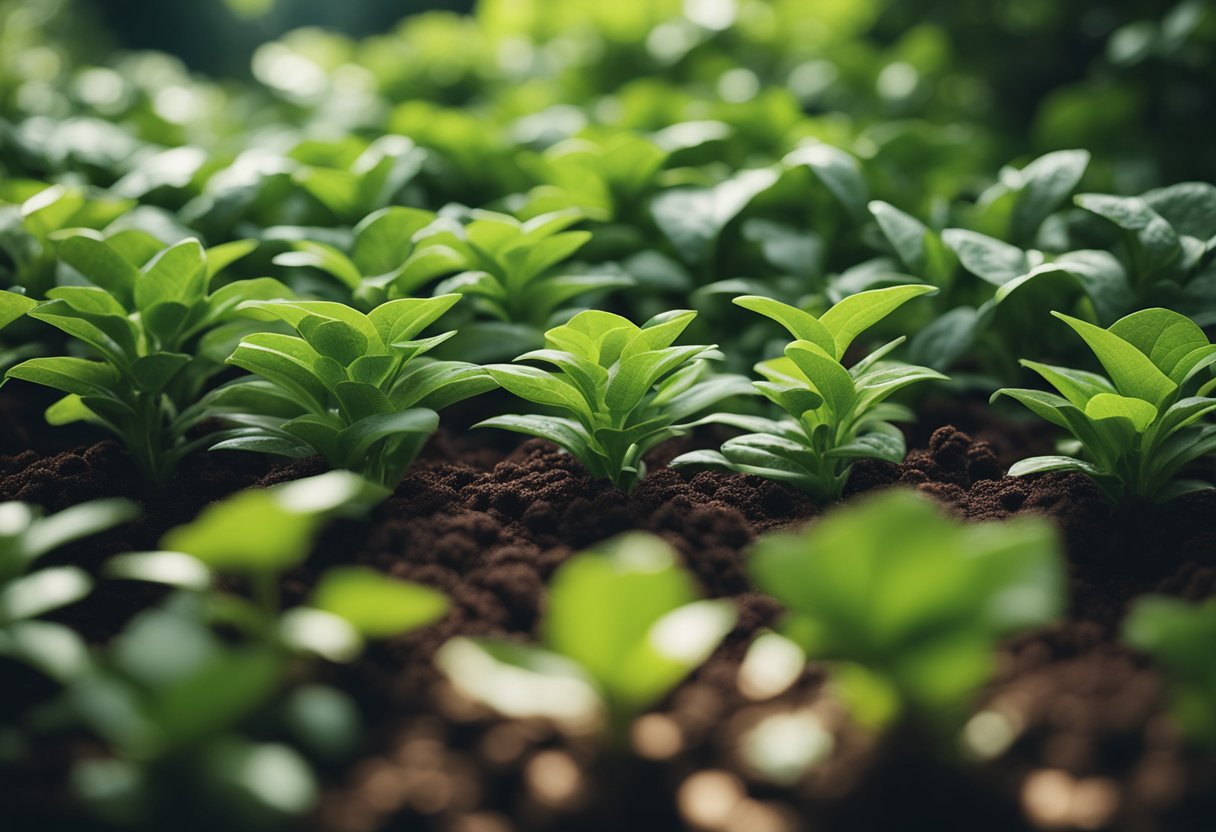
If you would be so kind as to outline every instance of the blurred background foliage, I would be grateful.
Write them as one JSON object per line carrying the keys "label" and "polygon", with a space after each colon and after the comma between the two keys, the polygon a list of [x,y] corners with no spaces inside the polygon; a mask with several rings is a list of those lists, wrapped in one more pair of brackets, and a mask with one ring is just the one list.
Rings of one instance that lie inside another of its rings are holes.
{"label": "blurred background foliage", "polygon": [[[1216,10],[1208,0],[600,0],[347,0],[201,0],[171,4],[152,0],[6,0],[0,4],[0,114],[40,139],[37,118],[96,118],[145,143],[200,145],[212,152],[251,146],[248,138],[286,122],[307,135],[393,130],[427,144],[481,149],[469,159],[520,146],[540,149],[594,126],[655,131],[683,121],[718,119],[737,131],[721,157],[729,164],[765,163],[811,136],[845,147],[864,159],[882,194],[932,194],[945,199],[978,188],[986,171],[1054,149],[1085,146],[1094,152],[1092,184],[1130,194],[1174,180],[1216,179],[1216,156],[1207,150],[1216,120],[1209,96],[1216,83]],[[116,131],[94,122],[77,134],[64,126],[45,136],[53,156],[114,156],[130,150]],[[502,193],[456,194],[469,199],[501,197]]]}

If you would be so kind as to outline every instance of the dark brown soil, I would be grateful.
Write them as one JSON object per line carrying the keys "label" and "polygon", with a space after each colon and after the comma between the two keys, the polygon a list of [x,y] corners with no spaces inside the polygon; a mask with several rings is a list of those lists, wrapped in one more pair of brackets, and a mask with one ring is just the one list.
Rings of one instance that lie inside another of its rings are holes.
{"label": "dark brown soil", "polygon": [[[1144,660],[1118,645],[1117,627],[1131,599],[1150,590],[1200,599],[1216,592],[1216,497],[1198,494],[1165,507],[1115,511],[1082,476],[1050,475],[1022,480],[1002,477],[1008,452],[943,427],[901,465],[859,463],[845,498],[896,484],[919,488],[965,519],[998,519],[1033,511],[1055,519],[1066,543],[1072,578],[1072,613],[1058,627],[1008,643],[982,706],[1011,726],[1009,742],[977,763],[931,762],[921,738],[898,735],[873,745],[822,692],[823,673],[812,665],[792,689],[770,701],[751,701],[737,685],[737,668],[751,637],[782,614],[775,602],[750,588],[745,550],[760,532],[813,520],[819,509],[797,492],[759,478],[715,473],[685,476],[660,466],[673,449],[655,455],[652,474],[629,496],[585,476],[577,462],[539,439],[512,446],[490,432],[476,445],[442,434],[368,524],[344,523],[328,531],[308,567],[288,580],[288,598],[300,596],[325,564],[354,561],[442,589],[453,599],[453,611],[436,626],[373,646],[356,665],[325,674],[357,696],[371,730],[360,760],[331,774],[312,826],[332,832],[381,829],[486,832],[517,830],[837,830],[1211,829],[1216,772],[1212,758],[1196,758],[1170,729],[1160,678]],[[462,700],[439,678],[430,661],[434,650],[453,634],[533,637],[543,612],[546,580],[570,553],[632,528],[657,533],[677,549],[708,595],[734,597],[740,608],[739,626],[709,662],[659,707],[627,751],[615,753],[541,723],[503,721]],[[31,454],[0,460],[0,499],[26,499],[57,508],[103,494],[140,498],[149,510],[143,521],[63,553],[93,563],[124,548],[145,548],[206,503],[238,488],[317,473],[318,460],[275,467],[251,455],[201,455],[182,471],[177,487],[150,495],[136,482],[116,445],[105,443],[48,457]],[[825,763],[789,787],[773,785],[741,763],[740,748],[748,729],[769,715],[816,713],[835,736],[835,750]],[[102,639],[147,599],[118,584],[73,611],[73,624]]]}

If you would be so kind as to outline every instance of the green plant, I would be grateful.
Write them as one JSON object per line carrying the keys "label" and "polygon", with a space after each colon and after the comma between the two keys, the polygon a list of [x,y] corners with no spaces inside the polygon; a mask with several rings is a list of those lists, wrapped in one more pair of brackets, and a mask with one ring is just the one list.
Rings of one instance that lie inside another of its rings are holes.
{"label": "green plant", "polygon": [[448,217],[432,226],[417,242],[420,254],[435,245],[459,254],[461,272],[437,284],[435,294],[454,292],[470,297],[465,312],[476,317],[460,323],[460,333],[450,349],[473,361],[502,359],[542,345],[545,330],[568,320],[573,305],[590,294],[633,285],[633,280],[622,274],[588,272],[586,268],[562,266],[592,238],[589,231],[567,229],[584,218],[577,209],[544,214],[522,221],[503,213],[474,210],[463,221]]}
{"label": "green plant", "polygon": [[[426,625],[446,613],[448,600],[436,591],[357,566],[334,566],[320,575],[306,600],[285,610],[279,596],[282,576],[306,560],[322,527],[334,517],[363,515],[388,492],[346,471],[321,476],[239,493],[205,509],[195,521],[167,532],[160,551],[123,554],[105,564],[108,577],[166,584],[178,590],[165,605],[138,615],[69,692],[75,712],[109,747],[111,755],[78,761],[72,774],[77,793],[99,814],[125,824],[154,822],[188,807],[201,818],[222,817],[225,825],[259,827],[269,820],[304,813],[316,799],[317,785],[309,763],[293,745],[253,738],[245,726],[265,723],[271,705],[288,717],[286,726],[276,725],[318,757],[346,754],[358,740],[358,711],[341,693],[323,686],[298,684],[311,661],[349,662],[358,656],[365,640],[393,636]],[[228,590],[235,580],[245,582],[249,595]],[[201,794],[220,803],[197,803]]]}
{"label": "green plant", "polygon": [[216,272],[251,250],[253,244],[237,242],[205,250],[197,240],[187,240],[164,250],[152,237],[138,232],[107,238],[88,230],[73,230],[52,236],[60,256],[95,285],[57,287],[48,292],[49,299],[26,314],[59,329],[81,343],[95,358],[69,356],[32,358],[8,370],[5,378],[24,380],[53,388],[68,394],[47,410],[47,421],[55,425],[84,420],[107,428],[122,440],[141,474],[151,482],[165,484],[183,457],[212,440],[187,436],[208,414],[198,404],[207,383],[223,366],[223,359],[248,323],[234,319],[236,306],[251,299],[290,296],[290,291],[273,278],[238,281],[210,290]]}
{"label": "green plant", "polygon": [[[335,566],[323,572],[313,588],[308,603],[282,612],[279,586],[285,572],[300,565],[312,549],[320,529],[335,517],[365,514],[389,493],[386,489],[346,470],[333,472],[268,488],[243,491],[207,508],[191,523],[170,530],[161,541],[161,551],[121,555],[106,564],[109,576],[151,581],[207,594],[209,616],[242,629],[249,636],[275,649],[313,653],[332,660],[348,661],[358,654],[364,638],[381,638],[414,629],[440,617],[448,607],[442,595],[419,585],[399,581],[360,566]],[[249,583],[250,597],[221,591],[213,576],[242,578]]]}
{"label": "green plant", "polygon": [[454,333],[422,338],[415,337],[461,299],[454,294],[425,299],[403,299],[387,302],[366,315],[342,304],[320,301],[250,301],[240,305],[242,313],[287,323],[297,334],[257,333],[243,338],[227,361],[254,374],[257,378],[241,379],[217,390],[207,403],[207,412],[221,416],[239,427],[213,448],[273,453],[297,459],[319,453],[332,467],[353,470],[389,487],[394,486],[439,423],[436,410],[495,387],[495,380],[479,366],[462,362],[432,360],[422,356]]}
{"label": "green plant", "polygon": [[1216,449],[1216,428],[1201,421],[1216,409],[1216,399],[1209,395],[1216,385],[1210,369],[1216,362],[1216,348],[1198,326],[1184,315],[1163,309],[1148,309],[1126,316],[1105,329],[1059,313],[1052,313],[1083,338],[1109,376],[1029,361],[1021,361],[1055,387],[1060,395],[1032,389],[1001,389],[992,398],[1004,395],[1019,401],[1038,416],[1070,432],[1075,440],[1069,455],[1035,457],[1018,462],[1008,472],[1014,476],[1050,471],[1079,471],[1089,475],[1113,501],[1143,500],[1161,503],[1195,490],[1211,488],[1210,482],[1180,478],[1190,464]]}
{"label": "green plant", "polygon": [[558,411],[560,416],[531,414],[497,416],[474,427],[495,427],[550,439],[582,462],[593,477],[606,479],[628,492],[645,476],[644,454],[663,441],[684,434],[699,424],[722,420],[717,416],[689,422],[698,414],[731,396],[751,394],[750,386],[742,376],[711,376],[708,360],[719,357],[713,346],[672,346],[696,315],[695,311],[677,310],[656,316],[640,327],[619,315],[589,309],[545,334],[546,348],[523,354],[516,361],[539,361],[556,367],[555,371],[513,364],[487,365],[486,370],[506,391],[535,404]]}
{"label": "green plant", "polygon": [[841,362],[856,337],[910,299],[937,291],[930,285],[905,285],[867,291],[845,298],[818,318],[793,306],[758,296],[737,297],[736,304],[777,321],[796,339],[785,348],[785,356],[758,363],[755,370],[766,379],[754,383],[755,389],[788,415],[779,420],[741,415],[720,414],[716,420],[751,432],[725,441],[720,451],[700,450],[683,454],[671,462],[675,466],[707,466],[754,474],[788,483],[823,501],[840,497],[854,461],[867,458],[901,462],[905,454],[904,436],[889,420],[911,418],[906,408],[884,401],[898,390],[920,381],[947,378],[934,370],[882,359],[905,339],[898,338],[846,369]]}
{"label": "green plant", "polygon": [[19,502],[0,503],[0,656],[30,665],[55,680],[65,684],[87,666],[87,652],[83,639],[64,624],[40,620],[41,616],[81,600],[92,590],[93,580],[83,569],[71,564],[38,569],[40,559],[64,545],[108,529],[134,518],[138,513],[137,506],[125,500],[111,499],[84,503],[49,516],[42,516],[38,508]]}
{"label": "green plant", "polygon": [[558,569],[551,580],[547,610],[541,629],[541,646],[490,638],[453,638],[436,655],[436,663],[462,691],[508,716],[543,716],[583,726],[599,723],[619,742],[626,739],[631,720],[666,694],[707,658],[733,626],[737,617],[731,600],[700,600],[690,575],[677,564],[672,549],[654,536],[633,533],[572,557]]}
{"label": "green plant", "polygon": [[1211,649],[1216,640],[1216,599],[1195,605],[1177,599],[1159,596],[1146,596],[1137,601],[1124,625],[1123,638],[1134,647],[1151,655],[1164,670],[1171,690],[1173,714],[1186,735],[1196,742],[1216,748],[1216,667],[1211,659]]}
{"label": "green plant", "polygon": [[781,631],[804,648],[812,659],[828,661],[833,683],[858,720],[872,726],[887,726],[900,719],[952,725],[962,717],[971,698],[994,670],[994,650],[999,638],[1049,623],[1065,609],[1065,576],[1060,544],[1048,521],[1024,518],[1005,523],[965,523],[946,518],[931,500],[908,490],[894,490],[836,510],[802,532],[771,534],[760,539],[752,551],[750,570],[760,588],[774,596],[788,611]]}

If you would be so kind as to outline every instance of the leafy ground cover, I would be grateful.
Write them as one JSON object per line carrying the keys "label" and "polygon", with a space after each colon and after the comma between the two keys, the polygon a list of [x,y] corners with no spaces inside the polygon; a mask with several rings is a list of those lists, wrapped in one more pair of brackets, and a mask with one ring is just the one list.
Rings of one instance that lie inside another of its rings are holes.
{"label": "leafy ground cover", "polygon": [[[4,828],[86,830],[186,829],[475,832],[648,829],[716,832],[892,829],[1207,831],[1216,817],[1215,560],[1216,172],[1197,137],[1209,126],[1216,16],[1203,4],[1086,3],[1064,9],[942,7],[931,0],[806,4],[739,0],[596,3],[482,0],[473,16],[426,13],[366,41],[312,28],[261,45],[245,80],[203,78],[162,53],[107,53],[79,32],[86,6],[19,0],[0,8],[0,767]],[[1020,77],[1028,33],[1048,52]]]}

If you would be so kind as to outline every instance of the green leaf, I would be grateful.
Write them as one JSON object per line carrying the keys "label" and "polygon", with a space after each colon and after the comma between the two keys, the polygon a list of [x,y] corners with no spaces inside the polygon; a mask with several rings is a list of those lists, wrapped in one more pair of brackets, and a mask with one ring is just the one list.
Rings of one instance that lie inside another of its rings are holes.
{"label": "green leaf", "polygon": [[342,431],[338,438],[337,455],[353,469],[357,468],[376,442],[389,438],[413,434],[422,437],[429,437],[438,429],[439,417],[435,412],[424,408],[416,408],[400,412],[376,414],[353,424]]}
{"label": "green leaf", "polygon": [[503,415],[481,421],[472,427],[477,428],[496,428],[543,438],[555,443],[584,463],[595,458],[596,452],[591,449],[590,438],[583,427],[575,420],[556,417],[536,415]]}
{"label": "green leaf", "polygon": [[705,263],[711,255],[721,233],[730,222],[740,214],[755,197],[778,182],[779,174],[774,168],[744,170],[711,188],[673,188],[660,192],[651,203],[651,212],[657,226],[671,242],[681,257],[688,263]]}
{"label": "green leaf", "polygon": [[1109,419],[1124,419],[1129,420],[1137,433],[1143,433],[1157,417],[1158,412],[1156,407],[1140,399],[1126,397],[1108,393],[1102,393],[1092,397],[1084,408],[1085,415],[1091,419],[1098,421]]}
{"label": "green leaf", "polygon": [[1090,152],[1083,150],[1063,150],[1049,153],[1036,159],[1019,172],[1023,183],[1014,206],[1011,218],[1011,230],[1015,240],[1029,242],[1044,220],[1065,202],[1080,182],[1090,161]]}
{"label": "green leaf", "polygon": [[912,273],[918,275],[925,275],[928,270],[928,255],[926,249],[926,238],[931,233],[927,227],[914,217],[885,202],[876,200],[870,202],[868,207],[886,238],[904,266]]}
{"label": "green leaf", "polygon": [[32,382],[81,396],[116,396],[121,389],[119,372],[106,363],[70,357],[47,357],[30,359],[8,370],[6,377]]}
{"label": "green leaf", "polygon": [[258,240],[237,240],[210,247],[206,251],[206,276],[208,285],[214,277],[229,266],[253,253],[257,249]]}
{"label": "green leaf", "polygon": [[768,298],[757,296],[745,296],[733,299],[734,304],[758,313],[775,321],[785,327],[796,340],[808,341],[817,345],[828,353],[834,355],[836,350],[836,341],[834,333],[818,319],[808,313],[790,305]]}
{"label": "green leaf", "polygon": [[841,204],[855,221],[865,217],[868,197],[868,189],[859,164],[856,158],[844,151],[822,142],[795,149],[782,160],[785,166],[807,166]]}
{"label": "green leaf", "polygon": [[417,299],[413,298],[390,301],[377,307],[367,317],[386,345],[412,338],[440,317],[460,301],[461,296],[457,294],[447,294],[429,298]]}
{"label": "green leaf", "polygon": [[486,370],[502,388],[513,394],[533,403],[557,407],[588,418],[591,413],[589,406],[575,387],[558,376],[537,368],[524,366],[498,364],[485,366]]}
{"label": "green leaf", "polygon": [[20,318],[37,305],[37,300],[9,291],[0,291],[0,329]]}
{"label": "green leaf", "polygon": [[332,514],[348,510],[365,511],[369,500],[383,497],[385,492],[357,476],[344,472],[333,472],[265,489],[243,491],[205,508],[193,522],[170,530],[161,541],[162,549],[192,555],[220,573],[251,575],[281,572],[297,564],[308,554],[320,525]]}
{"label": "green leaf", "polygon": [[343,253],[335,247],[327,244],[310,241],[297,241],[293,244],[295,250],[277,255],[273,261],[276,265],[291,267],[308,267],[317,269],[333,276],[349,289],[354,290],[360,286],[363,280],[363,276],[356,265]]}
{"label": "green leaf", "polygon": [[126,307],[130,307],[134,299],[134,289],[140,275],[139,269],[116,252],[99,233],[86,229],[74,229],[53,233],[50,238],[59,257],[96,285],[111,293]]}
{"label": "green leaf", "polygon": [[1008,475],[1014,477],[1056,471],[1077,471],[1093,477],[1099,477],[1104,474],[1101,470],[1092,464],[1072,457],[1053,455],[1048,455],[1024,459],[1019,461],[1009,468]]}
{"label": "green leaf", "polygon": [[949,248],[955,252],[963,266],[969,271],[992,285],[1000,286],[1030,271],[1031,264],[1025,252],[1016,247],[990,237],[968,230],[952,228],[942,232],[942,239]]}
{"label": "green leaf", "polygon": [[622,356],[609,372],[607,385],[604,389],[604,403],[612,411],[628,411],[634,409],[659,379],[702,354],[706,348],[702,346],[684,346],[639,353],[628,357]]}
{"label": "green leaf", "polygon": [[[326,382],[316,375],[320,356],[302,339],[276,333],[258,333],[244,338],[228,360],[231,364],[261,376],[288,391],[306,407],[323,410],[328,400],[329,391]],[[342,379],[333,379],[334,385]]]}
{"label": "green leaf", "polygon": [[1135,346],[1112,332],[1086,322],[1058,312],[1052,312],[1054,316],[1064,321],[1086,341],[1110,376],[1121,394],[1142,399],[1154,405],[1159,404],[1177,389],[1177,385],[1173,382],[1142,352]]}
{"label": "green leaf", "polygon": [[134,287],[135,307],[142,311],[167,302],[181,303],[187,309],[204,301],[208,281],[206,257],[200,243],[194,239],[189,239],[162,251],[145,267],[137,278]]}
{"label": "green leaf", "polygon": [[672,625],[670,633],[655,632],[665,617],[697,599],[690,577],[676,566],[671,548],[654,537],[636,534],[623,536],[599,549],[576,556],[560,567],[551,580],[549,605],[544,624],[544,641],[554,650],[577,661],[620,706],[632,711],[652,703],[709,654],[703,645],[708,634],[715,643],[725,634],[720,616],[711,627],[702,615]]}
{"label": "green leaf", "polygon": [[1209,346],[1209,341],[1201,328],[1184,315],[1166,309],[1154,308],[1139,311],[1120,319],[1109,328],[1110,332],[1132,345],[1149,358],[1156,367],[1176,384],[1181,384],[1190,368],[1185,360],[1195,351]]}
{"label": "green leaf", "polygon": [[1055,387],[1071,404],[1083,411],[1090,400],[1096,395],[1114,393],[1115,389],[1111,382],[1099,374],[1039,363],[1022,359],[1019,364],[1036,372]]}
{"label": "green leaf", "polygon": [[40,570],[8,581],[0,587],[0,623],[6,624],[36,617],[76,602],[86,596],[92,590],[92,581],[82,569],[71,565]]}
{"label": "green leaf", "polygon": [[913,298],[938,292],[937,287],[923,285],[901,285],[866,291],[849,296],[837,303],[820,317],[819,322],[833,334],[835,345],[834,355],[838,360],[842,358],[850,345],[859,334],[888,316],[897,308]]}
{"label": "green leaf", "polygon": [[323,574],[314,591],[311,601],[312,606],[340,616],[350,622],[361,635],[368,638],[385,638],[409,632],[436,620],[446,613],[450,604],[443,594],[421,585],[391,578],[367,567],[350,566],[330,568]]}
{"label": "green leaf", "polygon": [[838,420],[843,420],[850,411],[856,399],[856,392],[853,379],[831,354],[820,349],[817,345],[802,341],[795,341],[786,347],[786,356],[792,361],[810,382],[814,389],[823,397],[826,404]]}
{"label": "green leaf", "polygon": [[1172,226],[1140,198],[1097,194],[1083,194],[1075,198],[1076,205],[1106,219],[1127,233],[1131,242],[1133,258],[1140,276],[1150,276],[1171,264],[1179,255],[1181,250],[1178,235]]}
{"label": "green leaf", "polygon": [[271,491],[260,490],[242,492],[207,508],[189,525],[177,527],[166,534],[160,543],[163,549],[181,552],[195,557],[217,572],[231,574],[278,573],[299,563],[308,553],[323,517],[314,513],[298,512],[284,506]]}

